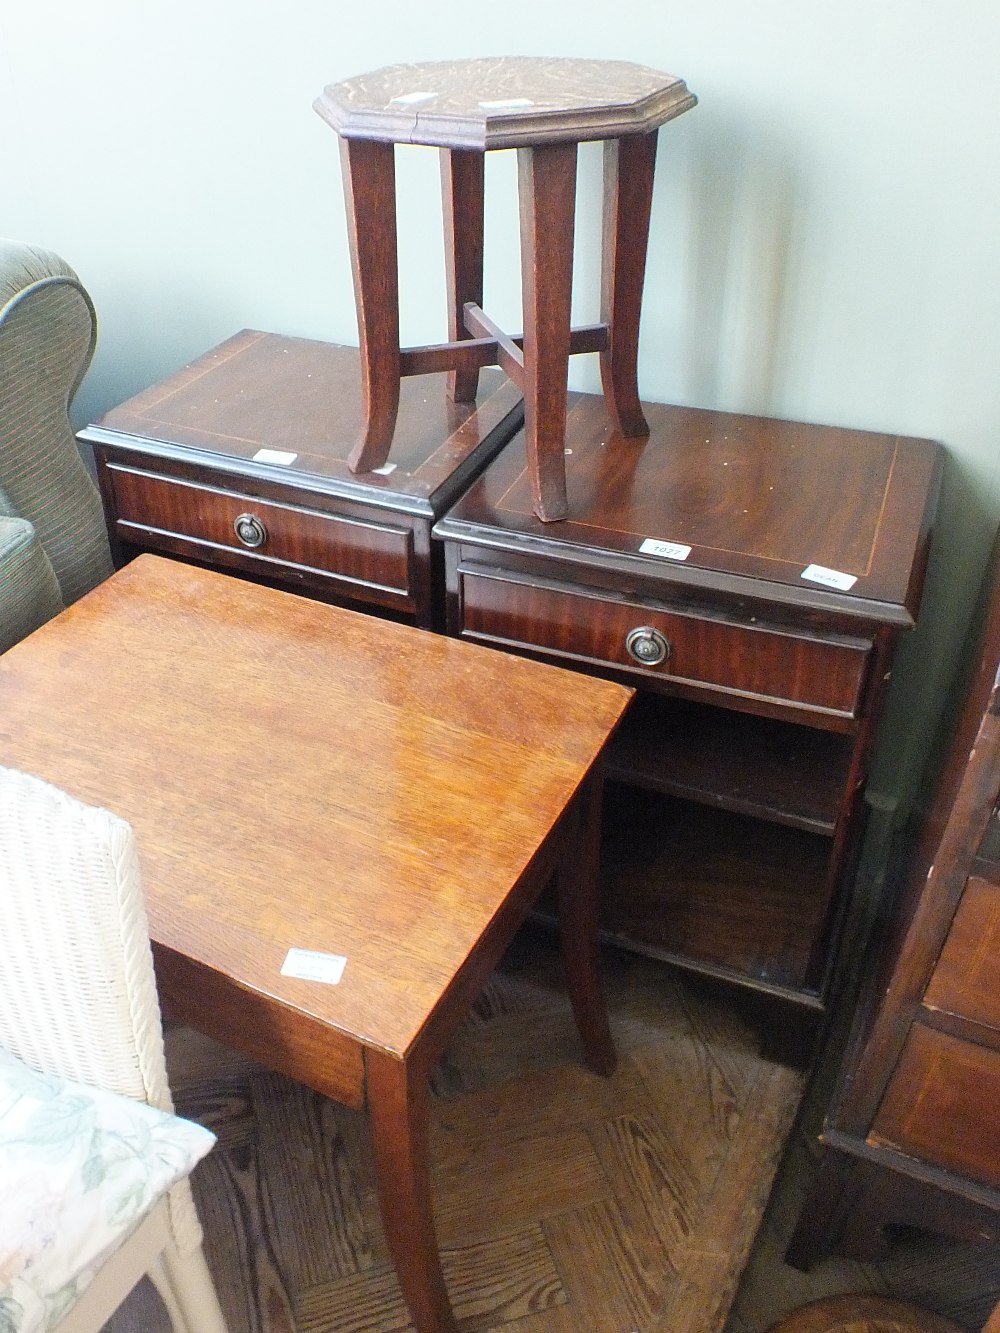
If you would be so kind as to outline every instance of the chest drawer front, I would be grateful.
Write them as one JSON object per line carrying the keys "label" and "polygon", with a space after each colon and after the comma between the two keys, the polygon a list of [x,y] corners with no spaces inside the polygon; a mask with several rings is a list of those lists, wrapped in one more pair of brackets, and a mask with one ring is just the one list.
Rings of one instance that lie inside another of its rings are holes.
{"label": "chest drawer front", "polygon": [[[246,495],[226,489],[153,474],[140,469],[110,464],[107,470],[112,491],[117,533],[123,540],[171,550],[186,550],[193,555],[224,551],[238,567],[278,576],[284,570],[305,570],[344,585],[348,595],[388,594],[394,604],[410,596],[413,573],[413,543],[410,528],[361,520]],[[259,526],[242,524],[253,546],[239,539],[235,523],[244,515],[254,519]]]}
{"label": "chest drawer front", "polygon": [[955,1171],[996,1187],[1000,1187],[1000,1118],[984,1112],[1000,1104],[1000,1053],[917,1023],[912,1028],[872,1127],[870,1142],[887,1145],[929,1163]]}
{"label": "chest drawer front", "polygon": [[979,877],[970,877],[965,887],[939,959],[924,998],[925,1005],[1000,1029],[1000,889]]}
{"label": "chest drawer front", "polygon": [[[863,640],[834,641],[714,617],[677,612],[613,598],[579,593],[564,587],[531,584],[509,576],[465,567],[461,572],[461,628],[462,636],[488,642],[543,651],[589,664],[613,667],[643,680],[682,685],[706,694],[714,690],[851,717],[857,714],[871,643]],[[641,665],[627,648],[630,633],[641,627],[650,627],[667,642],[666,658],[656,666]]]}

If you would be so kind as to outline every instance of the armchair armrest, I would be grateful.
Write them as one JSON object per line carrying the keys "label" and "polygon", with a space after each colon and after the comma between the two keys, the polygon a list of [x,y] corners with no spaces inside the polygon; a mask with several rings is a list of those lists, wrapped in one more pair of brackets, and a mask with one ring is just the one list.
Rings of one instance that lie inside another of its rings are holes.
{"label": "armchair armrest", "polygon": [[63,609],[63,601],[55,573],[31,523],[27,520],[0,515],[0,652],[4,651]]}
{"label": "armchair armrest", "polygon": [[65,603],[71,603],[113,572],[100,497],[78,451],[68,415],[68,405],[91,359],[97,334],[93,303],[74,272],[60,257],[47,250],[0,238],[0,513],[30,519],[54,571]]}

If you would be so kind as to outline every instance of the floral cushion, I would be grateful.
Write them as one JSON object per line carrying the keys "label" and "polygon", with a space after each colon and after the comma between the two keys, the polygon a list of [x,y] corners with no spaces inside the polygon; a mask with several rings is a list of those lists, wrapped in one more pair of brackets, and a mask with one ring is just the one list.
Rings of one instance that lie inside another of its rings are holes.
{"label": "floral cushion", "polygon": [[151,1210],[158,1200],[210,1150],[215,1136],[201,1126],[126,1097],[36,1072],[0,1049],[0,1333],[30,1333],[55,1327],[104,1263]]}

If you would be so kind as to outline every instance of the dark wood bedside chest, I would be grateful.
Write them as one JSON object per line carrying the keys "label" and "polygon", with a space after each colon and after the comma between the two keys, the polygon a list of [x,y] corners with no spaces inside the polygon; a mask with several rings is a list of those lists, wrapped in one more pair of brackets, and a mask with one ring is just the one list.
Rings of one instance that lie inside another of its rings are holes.
{"label": "dark wood bedside chest", "polygon": [[444,373],[405,382],[390,462],[379,473],[351,474],[346,463],[362,420],[361,372],[357,349],[250,330],[241,332],[159,384],[130,399],[79,434],[93,448],[112,544],[118,564],[140,551],[158,551],[366,610],[386,612],[426,628],[443,625],[443,580],[430,527],[518,427],[524,414],[519,393],[498,370],[483,371],[475,403],[455,404],[447,400]]}
{"label": "dark wood bedside chest", "polygon": [[604,865],[603,926],[613,940],[768,997],[809,1032],[826,1008],[870,755],[897,639],[917,615],[941,468],[941,451],[934,442],[650,404],[648,442],[612,435],[602,399],[582,395],[571,406],[567,435],[570,518],[543,526],[532,513],[522,434],[517,435],[434,529],[445,544],[448,630],[464,638],[550,659],[634,684],[640,692],[610,752]]}
{"label": "dark wood bedside chest", "polygon": [[997,540],[966,650],[949,726],[943,730],[932,762],[933,787],[925,793],[921,819],[907,840],[896,899],[873,938],[864,986],[823,1130],[821,1165],[805,1201],[789,1250],[789,1261],[805,1268],[835,1250],[865,1261],[884,1259],[891,1247],[893,1227],[914,1226],[971,1241],[1000,1240],[1000,619],[1000,544]]}

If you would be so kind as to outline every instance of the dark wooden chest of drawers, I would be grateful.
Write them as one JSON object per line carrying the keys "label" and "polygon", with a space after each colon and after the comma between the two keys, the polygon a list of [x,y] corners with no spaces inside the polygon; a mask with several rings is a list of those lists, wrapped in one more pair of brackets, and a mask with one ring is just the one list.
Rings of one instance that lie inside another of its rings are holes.
{"label": "dark wooden chest of drawers", "polygon": [[889,1244],[886,1228],[900,1224],[920,1226],[970,1239],[1000,1237],[1000,588],[996,551],[981,634],[976,643],[958,717],[893,913],[875,941],[869,979],[822,1136],[824,1147],[821,1168],[803,1211],[788,1257],[803,1267],[835,1248],[863,1260],[883,1256]]}
{"label": "dark wooden chest of drawers", "polygon": [[517,391],[498,371],[483,371],[477,404],[457,405],[447,401],[443,374],[405,381],[390,463],[378,473],[351,474],[346,461],[362,420],[358,350],[249,330],[242,332],[161,383],[116,408],[79,436],[93,447],[111,537],[119,562],[142,549],[164,552],[332,600],[392,614],[427,628],[441,623],[443,587],[430,534],[433,523],[518,426],[523,412]]}
{"label": "dark wooden chest of drawers", "polygon": [[512,440],[434,529],[445,544],[448,629],[455,635],[628,681],[640,691],[610,756],[602,915],[607,935],[621,942],[766,996],[812,1024],[825,1010],[844,905],[844,888],[860,825],[860,801],[897,637],[915,624],[942,461],[932,442],[648,404],[649,440],[624,440],[609,431],[602,399],[581,395],[571,405],[567,433],[568,519],[543,525],[532,513],[522,435]]}

